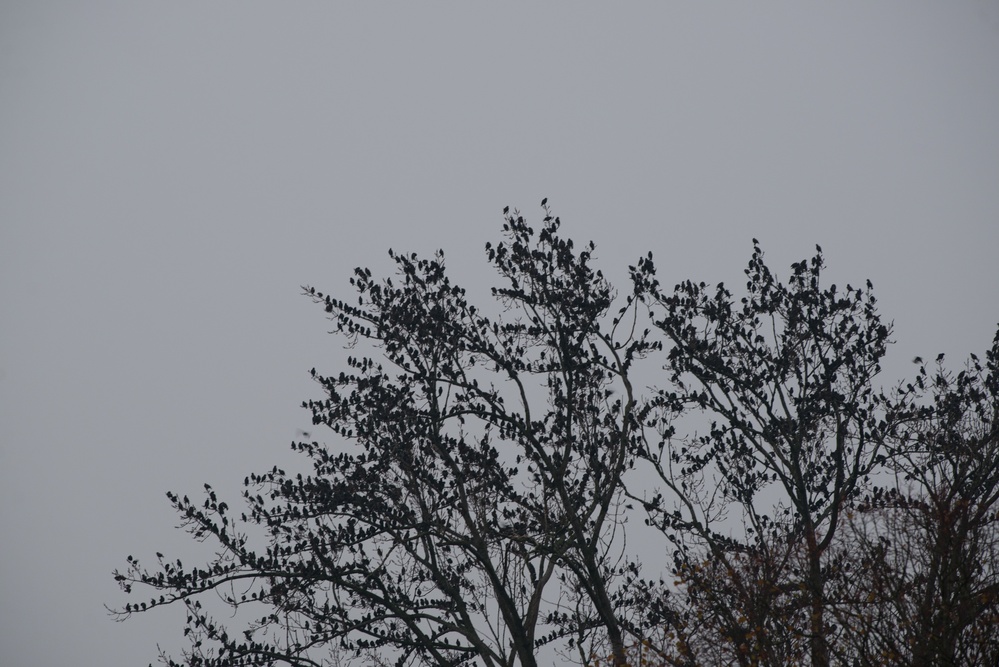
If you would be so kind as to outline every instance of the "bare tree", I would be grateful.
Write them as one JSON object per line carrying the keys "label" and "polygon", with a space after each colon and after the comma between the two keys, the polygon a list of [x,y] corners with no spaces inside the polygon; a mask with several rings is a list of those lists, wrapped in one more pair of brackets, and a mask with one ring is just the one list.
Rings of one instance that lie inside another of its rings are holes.
{"label": "bare tree", "polygon": [[[347,359],[350,371],[328,376],[312,371],[325,396],[305,403],[316,424],[331,428],[335,446],[303,441],[294,447],[312,461],[313,474],[292,476],[279,469],[245,479],[248,510],[238,518],[208,485],[203,503],[168,495],[194,536],[217,545],[218,558],[204,567],[187,568],[163,558],[151,571],[130,557],[127,570],[114,574],[125,590],[154,589],[153,599],[118,610],[122,616],[170,604],[186,604],[192,645],[181,665],[325,665],[332,650],[387,657],[399,664],[537,665],[537,647],[548,644],[585,655],[587,643],[598,639],[612,645],[616,664],[625,664],[626,603],[616,594],[614,580],[629,569],[611,543],[620,532],[621,478],[630,465],[643,408],[630,383],[630,366],[652,346],[632,329],[636,300],[630,297],[614,318],[608,315],[614,294],[601,273],[590,268],[593,244],[579,251],[558,233],[560,222],[545,209],[544,225],[536,234],[516,212],[505,216],[505,240],[486,252],[506,284],[492,293],[505,307],[505,315],[492,319],[447,278],[442,253],[429,259],[389,252],[399,268],[397,277],[377,282],[369,270],[357,269],[352,282],[358,296],[350,303],[306,287],[306,294],[322,305],[350,346],[374,352],[378,358],[359,353]],[[260,606],[267,613],[237,633],[202,610],[201,599],[214,590],[229,607]],[[240,525],[265,527],[270,543],[258,551]],[[230,593],[233,583],[247,593]]]}
{"label": "bare tree", "polygon": [[[653,522],[676,542],[675,568],[689,596],[690,610],[708,623],[715,636],[705,639],[714,651],[719,641],[728,647],[733,664],[796,664],[806,655],[815,667],[829,666],[833,637],[827,585],[837,570],[830,548],[842,523],[842,511],[865,487],[871,474],[885,461],[887,438],[895,426],[911,416],[905,402],[890,402],[873,384],[889,341],[890,327],[879,318],[869,281],[866,288],[822,286],[822,249],[812,259],[795,263],[786,286],[773,276],[757,243],[747,269],[747,296],[737,301],[721,283],[713,291],[703,283],[683,282],[667,295],[654,280],[639,276],[656,325],[672,345],[667,369],[674,388],[662,392],[664,411],[678,414],[690,408],[711,420],[708,428],[688,436],[677,436],[674,422],[664,417],[658,437],[648,439],[643,453],[664,485],[662,494],[641,496]],[[650,276],[651,266],[638,267]]]}
{"label": "bare tree", "polygon": [[[999,620],[999,335],[982,366],[977,359],[955,376],[942,367],[886,394],[875,385],[891,332],[878,313],[870,282],[863,287],[823,285],[823,253],[792,265],[787,283],[775,279],[755,241],[744,298],[689,280],[662,291],[650,253],[631,268],[632,290],[615,308],[613,288],[592,265],[594,244],[577,249],[544,203],[544,220],[537,232],[515,211],[504,210],[503,240],[485,251],[501,278],[492,313],[475,304],[447,276],[442,252],[428,259],[389,251],[398,273],[379,281],[366,269],[354,270],[354,298],[342,301],[308,286],[304,293],[325,310],[349,351],[343,371],[311,372],[322,393],[303,405],[330,441],[297,442],[292,448],[312,467],[308,475],[278,469],[245,477],[244,511],[237,513],[207,485],[202,500],[167,494],[188,530],[217,551],[207,564],[191,567],[159,554],[152,569],[131,557],[115,576],[125,592],[152,595],[115,611],[118,618],[172,604],[186,608],[189,646],[179,659],[160,656],[167,665],[213,666],[370,664],[535,667],[558,653],[584,665],[670,666],[993,665],[999,656],[994,629]],[[642,564],[624,537],[628,519],[643,519],[669,548]],[[666,371],[656,391],[635,387],[643,363]]]}
{"label": "bare tree", "polygon": [[900,433],[894,464],[895,482],[867,500],[852,515],[843,547],[859,562],[851,577],[843,580],[843,603],[836,611],[845,629],[842,651],[860,665],[969,666],[994,666],[999,658],[999,484],[999,334],[982,365],[974,355],[961,373],[947,372],[940,357],[932,377],[923,366],[910,389],[930,395],[922,417]]}

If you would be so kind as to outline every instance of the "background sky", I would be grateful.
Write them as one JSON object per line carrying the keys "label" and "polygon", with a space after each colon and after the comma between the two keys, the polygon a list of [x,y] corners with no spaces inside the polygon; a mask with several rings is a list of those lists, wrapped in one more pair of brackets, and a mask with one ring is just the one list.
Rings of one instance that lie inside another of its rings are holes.
{"label": "background sky", "polygon": [[318,394],[307,370],[335,371],[341,350],[321,309],[299,294],[303,283],[344,296],[353,266],[388,270],[387,247],[428,253],[443,247],[453,279],[483,293],[492,279],[481,248],[497,238],[505,204],[536,220],[546,196],[570,237],[597,242],[597,265],[623,288],[627,264],[652,249],[665,285],[688,278],[739,285],[756,236],[780,274],[822,244],[832,281],[858,283],[869,277],[897,340],[886,365],[886,385],[913,371],[911,356],[946,352],[954,365],[989,346],[999,318],[999,3],[995,0],[907,1],[871,3],[492,3],[81,3],[0,1],[0,664],[21,667],[141,665],[156,660],[156,645],[179,647],[184,611],[170,608],[116,625],[102,607],[126,602],[110,575],[131,554],[152,564],[154,551],[198,559],[208,555],[178,530],[164,491],[197,494],[207,480],[233,501],[246,473],[297,463],[287,445],[311,422],[299,403]]}

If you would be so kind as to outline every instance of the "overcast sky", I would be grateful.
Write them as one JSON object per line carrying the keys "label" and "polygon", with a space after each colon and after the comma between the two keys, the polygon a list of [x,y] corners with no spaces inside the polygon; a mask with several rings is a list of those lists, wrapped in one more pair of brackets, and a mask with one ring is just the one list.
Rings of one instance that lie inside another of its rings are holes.
{"label": "overcast sky", "polygon": [[911,356],[947,352],[954,363],[990,344],[999,316],[999,7],[997,0],[806,3],[456,3],[2,2],[0,6],[0,664],[21,667],[143,665],[156,659],[156,644],[178,647],[184,612],[174,608],[116,625],[102,607],[125,602],[110,574],[130,553],[150,563],[156,550],[178,555],[203,554],[178,531],[163,492],[197,493],[207,480],[234,500],[245,473],[295,462],[287,445],[311,422],[299,403],[318,394],[307,369],[335,370],[340,349],[321,310],[299,294],[302,283],[345,295],[354,265],[385,271],[387,247],[425,252],[443,247],[453,279],[484,291],[491,278],[481,247],[497,238],[505,204],[536,220],[546,196],[569,236],[598,243],[598,266],[619,282],[636,257],[652,249],[664,284],[688,278],[739,283],[756,236],[779,273],[823,245],[832,281],[858,283],[869,277],[898,342],[890,352],[885,384],[912,370]]}

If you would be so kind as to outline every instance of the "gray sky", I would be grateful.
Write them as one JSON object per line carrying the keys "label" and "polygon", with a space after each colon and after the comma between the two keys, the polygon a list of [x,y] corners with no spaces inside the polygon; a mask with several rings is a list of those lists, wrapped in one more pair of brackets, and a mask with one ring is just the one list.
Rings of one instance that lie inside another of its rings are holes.
{"label": "gray sky", "polygon": [[897,326],[885,382],[911,371],[910,357],[946,351],[954,363],[990,344],[999,317],[999,4],[995,0],[907,1],[871,3],[561,3],[557,4],[203,3],[0,2],[0,664],[22,666],[145,664],[155,659],[155,646],[177,647],[184,617],[180,608],[114,624],[101,606],[125,601],[109,575],[130,553],[151,563],[155,550],[192,557],[205,553],[178,531],[163,492],[198,493],[206,480],[235,500],[245,473],[296,462],[287,446],[310,421],[299,402],[317,394],[307,369],[333,370],[340,355],[322,312],[298,293],[301,283],[346,295],[352,267],[389,268],[385,249],[445,250],[454,280],[480,289],[491,283],[481,246],[497,239],[503,205],[517,207],[534,220],[546,195],[572,238],[597,241],[599,265],[622,286],[627,264],[652,249],[666,285],[688,278],[739,283],[755,235],[781,273],[822,244],[835,282],[873,280],[883,313]]}

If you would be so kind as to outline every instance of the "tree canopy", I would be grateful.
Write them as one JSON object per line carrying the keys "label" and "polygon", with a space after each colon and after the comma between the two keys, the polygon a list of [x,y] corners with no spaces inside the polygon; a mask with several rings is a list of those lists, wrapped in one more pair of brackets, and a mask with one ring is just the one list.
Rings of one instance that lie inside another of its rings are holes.
{"label": "tree canopy", "polygon": [[151,569],[132,556],[114,576],[125,592],[146,598],[113,610],[118,619],[166,605],[186,606],[189,647],[180,657],[160,656],[169,665],[335,665],[351,659],[355,664],[533,666],[562,658],[585,665],[996,664],[999,643],[990,632],[999,617],[999,333],[986,354],[955,374],[939,360],[932,374],[920,360],[914,379],[886,389],[877,384],[892,327],[880,317],[870,281],[844,287],[823,283],[823,253],[794,264],[785,283],[770,270],[755,240],[744,295],[688,280],[663,290],[651,252],[630,267],[631,289],[619,295],[595,266],[593,243],[577,248],[545,203],[537,231],[516,211],[504,210],[503,238],[485,252],[500,278],[492,304],[474,304],[446,272],[442,251],[429,258],[390,251],[397,273],[382,279],[359,267],[350,281],[356,296],[344,300],[306,286],[303,292],[325,310],[350,353],[343,367],[329,375],[311,369],[321,394],[302,404],[328,436],[292,445],[312,466],[308,476],[276,468],[244,478],[243,511],[231,508],[207,483],[203,499],[168,493],[188,532],[217,549],[210,563],[190,567],[160,554]]}

